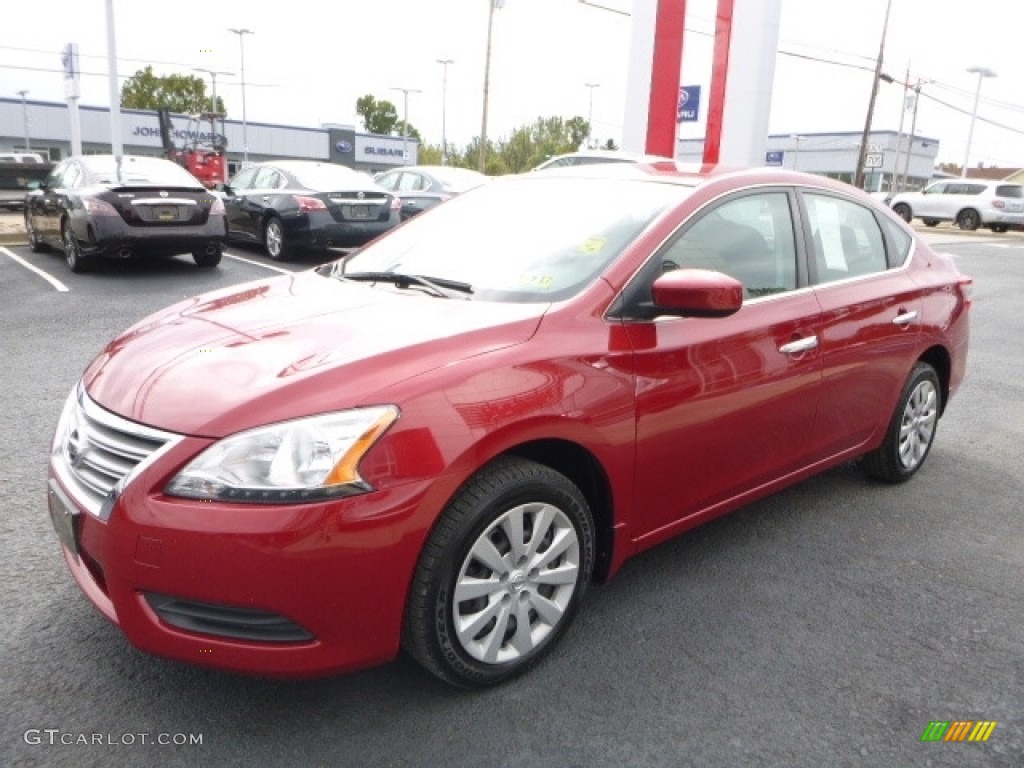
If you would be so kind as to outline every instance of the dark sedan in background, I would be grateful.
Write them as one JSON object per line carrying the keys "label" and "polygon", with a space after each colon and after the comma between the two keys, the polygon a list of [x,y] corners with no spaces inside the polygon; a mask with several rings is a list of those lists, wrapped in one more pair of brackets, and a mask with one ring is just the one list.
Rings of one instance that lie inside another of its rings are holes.
{"label": "dark sedan in background", "polygon": [[40,185],[26,196],[25,226],[32,251],[39,251],[49,246],[61,249],[71,270],[78,273],[99,257],[166,256],[190,252],[199,267],[213,267],[219,263],[226,234],[224,207],[220,199],[208,191],[187,171],[169,160],[138,156],[91,155],[66,159],[57,165]]}
{"label": "dark sedan in background", "polygon": [[485,183],[489,179],[486,175],[470,169],[447,166],[425,166],[404,167],[385,172],[375,177],[378,184],[385,189],[397,195],[401,200],[401,219],[404,220],[435,206],[456,195]]}
{"label": "dark sedan in background", "polygon": [[229,240],[245,243],[262,244],[270,257],[276,260],[286,260],[301,248],[325,249],[330,247],[361,245],[399,224],[399,200],[375,183],[370,176],[339,165],[310,161],[284,161],[252,164],[237,174],[226,184],[220,187],[227,213]]}

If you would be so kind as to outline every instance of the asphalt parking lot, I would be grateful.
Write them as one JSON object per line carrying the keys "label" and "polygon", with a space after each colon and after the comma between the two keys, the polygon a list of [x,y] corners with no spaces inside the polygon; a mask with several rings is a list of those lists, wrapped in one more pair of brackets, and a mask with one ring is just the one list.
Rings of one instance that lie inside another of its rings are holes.
{"label": "asphalt parking lot", "polygon": [[[306,683],[257,680],[189,667],[138,653],[83,598],[67,573],[46,511],[44,487],[48,441],[65,396],[89,360],[113,334],[159,307],[194,293],[313,266],[315,259],[277,265],[255,250],[232,249],[217,270],[199,270],[185,257],[155,264],[115,261],[83,275],[70,274],[58,253],[32,254],[25,245],[0,245],[0,408],[3,514],[0,523],[0,659],[0,766],[489,766],[513,768],[593,766],[1024,766],[1024,493],[1023,479],[1024,387],[1019,299],[1024,289],[1024,234],[963,233],[941,226],[923,233],[976,278],[968,378],[943,419],[928,463],[909,484],[892,488],[867,482],[853,465],[838,468],[631,560],[615,581],[591,591],[579,619],[552,656],[528,675],[494,690],[472,694],[446,689],[406,660],[356,674]],[[930,721],[995,721],[986,743],[921,742]]]}

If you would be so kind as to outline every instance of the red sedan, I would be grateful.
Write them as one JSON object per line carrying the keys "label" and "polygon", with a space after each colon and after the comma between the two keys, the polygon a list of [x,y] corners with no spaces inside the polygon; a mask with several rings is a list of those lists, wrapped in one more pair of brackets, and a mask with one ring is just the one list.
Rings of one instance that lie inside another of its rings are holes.
{"label": "red sedan", "polygon": [[564,633],[591,582],[612,576],[628,557],[677,534],[839,463],[857,459],[871,478],[903,482],[919,471],[966,366],[971,281],[884,207],[843,183],[782,171],[686,173],[671,165],[616,165],[498,179],[421,215],[338,263],[190,299],[157,313],[110,341],[73,389],[56,430],[49,473],[50,511],[73,576],[90,600],[142,650],[189,662],[259,675],[304,676],[356,669],[391,659],[402,649],[447,682],[471,687],[497,683],[537,662]]}

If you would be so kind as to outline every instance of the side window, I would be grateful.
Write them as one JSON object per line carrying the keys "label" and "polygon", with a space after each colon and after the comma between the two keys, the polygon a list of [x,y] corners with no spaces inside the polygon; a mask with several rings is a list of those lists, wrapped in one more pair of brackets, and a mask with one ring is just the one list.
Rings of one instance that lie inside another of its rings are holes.
{"label": "side window", "polygon": [[984,192],[987,188],[987,186],[983,184],[966,184],[965,187],[965,193],[972,195],[978,195]]}
{"label": "side window", "polygon": [[1023,190],[1024,192],[1024,187],[1017,185],[1001,185],[996,187],[995,194],[1000,197],[1015,198],[1020,198],[1024,197]]}
{"label": "side window", "polygon": [[385,189],[393,191],[395,190],[396,183],[400,175],[395,173],[390,173],[379,177],[376,181],[377,184]]}
{"label": "side window", "polygon": [[856,203],[836,197],[814,194],[805,194],[804,199],[813,236],[814,262],[816,274],[816,283],[821,284],[884,271],[888,268],[883,235],[875,218],[870,210]]}
{"label": "side window", "polygon": [[254,189],[275,189],[280,185],[281,177],[277,171],[269,167],[260,168],[252,185]]}
{"label": "side window", "polygon": [[423,188],[422,177],[418,174],[406,172],[402,174],[400,181],[398,185],[398,190],[403,191],[416,191]]}
{"label": "side window", "polygon": [[780,293],[796,288],[796,257],[793,225],[788,198],[785,192],[764,192],[730,200],[703,214],[663,250],[659,257],[662,262],[662,272],[678,268],[709,269],[727,274],[743,283],[746,297],[753,298]]}
{"label": "side window", "polygon": [[251,188],[254,179],[258,170],[257,168],[250,168],[240,172],[231,180],[230,185],[234,190],[239,191],[245,190]]}
{"label": "side window", "polygon": [[81,178],[82,177],[81,170],[75,164],[70,164],[65,170],[62,176],[62,185],[64,188],[71,189],[80,186]]}
{"label": "side window", "polygon": [[894,250],[890,254],[889,267],[899,267],[905,263],[910,253],[911,247],[913,241],[911,235],[906,232],[898,223],[886,217],[881,218],[883,228],[890,238],[890,242],[894,245]]}
{"label": "side window", "polygon": [[934,184],[926,188],[924,191],[925,194],[946,194],[948,185],[947,183],[941,183],[937,184]]}
{"label": "side window", "polygon": [[64,172],[68,169],[69,165],[68,163],[64,163],[55,167],[46,178],[45,182],[47,189],[56,189],[61,187]]}

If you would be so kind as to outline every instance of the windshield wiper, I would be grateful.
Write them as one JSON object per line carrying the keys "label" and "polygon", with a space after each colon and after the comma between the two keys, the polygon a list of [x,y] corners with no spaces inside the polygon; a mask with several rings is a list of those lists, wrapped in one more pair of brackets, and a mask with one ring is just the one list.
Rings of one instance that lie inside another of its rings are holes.
{"label": "windshield wiper", "polygon": [[342,279],[366,282],[387,282],[404,289],[411,287],[425,288],[435,296],[443,298],[466,298],[474,291],[470,284],[444,278],[430,277],[420,275],[391,272],[375,271],[350,273],[340,272],[331,276]]}

